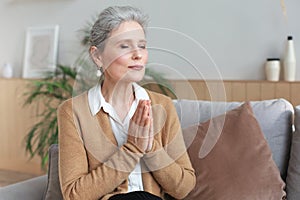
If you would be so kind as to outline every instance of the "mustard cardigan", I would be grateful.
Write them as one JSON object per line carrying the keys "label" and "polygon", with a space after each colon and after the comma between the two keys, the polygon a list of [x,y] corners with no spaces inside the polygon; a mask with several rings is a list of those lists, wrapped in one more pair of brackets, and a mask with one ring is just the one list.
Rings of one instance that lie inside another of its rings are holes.
{"label": "mustard cardigan", "polygon": [[108,114],[101,109],[96,116],[92,116],[89,108],[87,92],[63,102],[59,107],[57,113],[58,117],[59,137],[59,175],[62,193],[65,200],[70,200],[93,200],[98,199],[105,200],[117,193],[126,193],[128,185],[128,176],[138,162],[141,162],[142,170],[143,189],[164,199],[166,193],[177,199],[182,199],[192,190],[195,185],[195,174],[187,154],[177,114],[173,104],[170,98],[160,94],[149,91],[147,91],[151,100],[153,111],[153,124],[155,136],[152,150],[148,153],[144,153],[133,144],[127,142],[121,147],[118,146],[110,125]]}

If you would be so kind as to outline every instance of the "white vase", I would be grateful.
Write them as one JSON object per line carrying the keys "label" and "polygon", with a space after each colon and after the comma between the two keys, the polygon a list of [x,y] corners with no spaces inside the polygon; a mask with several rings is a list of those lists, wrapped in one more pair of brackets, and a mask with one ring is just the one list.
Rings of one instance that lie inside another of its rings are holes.
{"label": "white vase", "polygon": [[284,58],[283,62],[284,68],[283,72],[284,77],[283,75],[285,81],[295,81],[296,71],[296,61],[294,45],[293,38],[292,36],[288,36],[286,46]]}
{"label": "white vase", "polygon": [[7,78],[12,78],[13,76],[13,69],[10,63],[5,63],[3,67],[2,68],[2,77]]}
{"label": "white vase", "polygon": [[265,69],[266,79],[269,81],[279,81],[280,75],[280,59],[278,58],[268,58],[266,63],[265,65]]}

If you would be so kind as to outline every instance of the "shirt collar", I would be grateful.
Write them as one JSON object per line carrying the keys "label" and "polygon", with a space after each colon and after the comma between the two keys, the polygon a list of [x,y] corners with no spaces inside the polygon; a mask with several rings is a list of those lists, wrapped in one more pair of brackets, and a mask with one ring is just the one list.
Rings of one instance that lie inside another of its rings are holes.
{"label": "shirt collar", "polygon": [[[90,110],[93,116],[94,116],[100,111],[102,107],[106,107],[108,104],[105,100],[102,94],[101,89],[101,83],[96,84],[93,88],[89,89],[88,94],[88,101]],[[136,83],[133,83],[133,87],[135,94],[136,101],[143,100],[149,100],[149,96],[146,90],[140,86]]]}

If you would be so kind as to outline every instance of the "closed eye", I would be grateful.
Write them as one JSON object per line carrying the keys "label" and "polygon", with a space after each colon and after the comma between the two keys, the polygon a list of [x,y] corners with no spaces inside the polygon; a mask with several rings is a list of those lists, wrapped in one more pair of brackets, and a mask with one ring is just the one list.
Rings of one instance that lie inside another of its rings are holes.
{"label": "closed eye", "polygon": [[129,45],[123,44],[122,44],[119,46],[123,49],[129,48]]}
{"label": "closed eye", "polygon": [[139,45],[138,47],[142,49],[146,49],[146,45]]}

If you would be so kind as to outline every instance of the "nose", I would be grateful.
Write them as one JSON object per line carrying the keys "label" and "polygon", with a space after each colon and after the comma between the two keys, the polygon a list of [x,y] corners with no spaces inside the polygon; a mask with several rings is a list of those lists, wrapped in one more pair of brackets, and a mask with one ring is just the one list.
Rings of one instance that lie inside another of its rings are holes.
{"label": "nose", "polygon": [[140,60],[142,57],[142,55],[140,51],[138,50],[134,50],[132,55],[132,59],[135,60]]}

